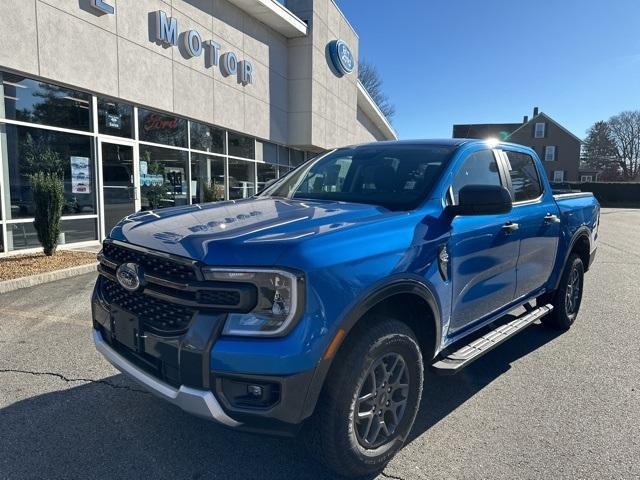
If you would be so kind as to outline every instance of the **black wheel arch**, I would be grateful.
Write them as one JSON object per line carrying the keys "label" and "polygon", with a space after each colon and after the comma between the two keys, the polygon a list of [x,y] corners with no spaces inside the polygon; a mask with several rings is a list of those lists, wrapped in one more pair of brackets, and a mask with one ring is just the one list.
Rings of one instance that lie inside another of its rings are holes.
{"label": "black wheel arch", "polygon": [[[344,334],[334,354],[327,358],[323,357],[316,368],[311,384],[308,390],[303,414],[303,418],[310,416],[313,412],[326,378],[339,351],[354,328],[378,307],[394,299],[405,298],[409,295],[417,301],[424,302],[428,309],[420,318],[413,321],[424,322],[423,326],[427,331],[416,331],[426,363],[435,357],[439,349],[442,330],[440,307],[432,290],[425,282],[423,278],[416,275],[399,274],[389,277],[366,290],[352,305],[338,323],[339,325],[336,331],[343,330]],[[399,320],[405,321],[405,319],[395,317]],[[415,326],[408,322],[412,326],[416,330]]]}
{"label": "black wheel arch", "polygon": [[583,263],[585,272],[589,270],[591,247],[591,231],[585,226],[581,226],[574,234],[566,251],[564,257],[562,264],[562,268],[558,271],[557,278],[554,285],[553,291],[558,289],[562,277],[562,273],[565,270],[568,260],[572,253],[577,253],[580,257]]}

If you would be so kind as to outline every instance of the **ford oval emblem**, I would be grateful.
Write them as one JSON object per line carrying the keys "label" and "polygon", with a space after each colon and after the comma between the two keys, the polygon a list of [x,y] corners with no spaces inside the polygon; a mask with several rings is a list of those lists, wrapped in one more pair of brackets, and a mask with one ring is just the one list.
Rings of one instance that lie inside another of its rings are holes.
{"label": "ford oval emblem", "polygon": [[116,277],[120,285],[125,289],[132,292],[138,290],[142,284],[142,271],[139,265],[132,263],[124,263],[117,268]]}
{"label": "ford oval emblem", "polygon": [[329,48],[330,57],[334,67],[340,74],[345,75],[352,73],[355,67],[355,60],[352,52],[349,47],[344,41],[339,39],[339,40],[330,41]]}

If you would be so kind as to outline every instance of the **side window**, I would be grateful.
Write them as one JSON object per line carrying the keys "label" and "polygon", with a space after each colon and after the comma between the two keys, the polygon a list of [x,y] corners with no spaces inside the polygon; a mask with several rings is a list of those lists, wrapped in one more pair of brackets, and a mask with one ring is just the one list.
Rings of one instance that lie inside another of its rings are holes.
{"label": "side window", "polygon": [[542,194],[542,190],[538,173],[533,158],[529,155],[517,152],[509,151],[505,151],[509,162],[509,168],[514,198],[514,202],[518,202],[532,200],[537,198]]}
{"label": "side window", "polygon": [[484,150],[470,155],[463,163],[455,176],[451,186],[451,192],[453,204],[458,204],[458,198],[460,189],[467,185],[501,185],[500,177],[495,156],[491,150]]}

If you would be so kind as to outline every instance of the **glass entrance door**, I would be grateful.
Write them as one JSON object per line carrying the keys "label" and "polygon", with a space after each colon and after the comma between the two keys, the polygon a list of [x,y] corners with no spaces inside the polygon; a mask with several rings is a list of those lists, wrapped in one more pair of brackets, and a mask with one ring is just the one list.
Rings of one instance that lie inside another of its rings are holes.
{"label": "glass entrance door", "polygon": [[104,224],[103,237],[107,236],[113,227],[124,217],[136,211],[136,198],[134,158],[134,147],[130,145],[100,142],[102,164],[103,226]]}

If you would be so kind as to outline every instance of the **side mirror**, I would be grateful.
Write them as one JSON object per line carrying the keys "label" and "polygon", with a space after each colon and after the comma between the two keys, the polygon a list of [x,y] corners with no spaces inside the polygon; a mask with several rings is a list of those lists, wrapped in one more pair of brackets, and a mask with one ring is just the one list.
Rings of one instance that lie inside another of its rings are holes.
{"label": "side mirror", "polygon": [[447,207],[448,211],[452,217],[459,215],[486,215],[507,213],[511,211],[512,207],[512,201],[510,193],[507,189],[501,186],[493,185],[468,185],[459,190],[458,200],[458,204]]}

